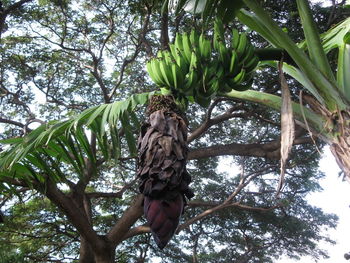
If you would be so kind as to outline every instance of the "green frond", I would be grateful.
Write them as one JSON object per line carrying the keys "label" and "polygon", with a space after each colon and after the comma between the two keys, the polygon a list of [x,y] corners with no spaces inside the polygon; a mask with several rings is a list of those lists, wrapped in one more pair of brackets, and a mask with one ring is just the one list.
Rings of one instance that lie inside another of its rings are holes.
{"label": "green frond", "polygon": [[[117,159],[121,157],[122,140],[125,140],[128,147],[129,157],[136,157],[136,142],[135,135],[140,126],[139,122],[134,112],[138,106],[145,105],[153,94],[152,92],[132,95],[126,100],[98,106],[88,109],[78,115],[67,120],[59,121],[53,121],[43,125],[32,131],[27,135],[21,138],[10,139],[0,141],[5,146],[5,150],[0,153],[0,177],[8,177],[22,179],[34,179],[42,182],[48,177],[58,181],[62,179],[65,170],[70,169],[80,178],[83,174],[87,169],[95,174],[97,170],[96,164],[98,159],[95,153],[99,151],[105,160],[113,158]],[[96,151],[92,148],[90,136],[95,136],[97,142]]]}

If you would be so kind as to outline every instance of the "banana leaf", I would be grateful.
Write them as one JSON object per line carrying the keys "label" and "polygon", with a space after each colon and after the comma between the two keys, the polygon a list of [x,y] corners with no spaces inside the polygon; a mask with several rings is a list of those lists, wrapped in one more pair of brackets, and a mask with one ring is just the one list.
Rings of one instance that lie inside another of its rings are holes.
{"label": "banana leaf", "polygon": [[[97,160],[96,151],[100,153],[101,157],[105,160],[116,158],[116,162],[120,156],[122,144],[121,141],[125,140],[131,157],[136,157],[136,141],[134,137],[140,125],[136,117],[134,113],[137,107],[146,104],[154,92],[131,95],[127,100],[97,106],[86,110],[80,114],[67,120],[57,121],[52,121],[39,127],[23,137],[19,138],[0,141],[0,144],[4,145],[4,149],[0,154],[0,182],[2,177],[7,177],[30,180],[34,179],[43,182],[48,177],[58,181],[63,180],[66,173],[72,172],[80,178],[83,176],[83,172],[87,169],[94,174],[97,174]],[[92,148],[90,137],[96,137],[97,144],[95,152]]]}

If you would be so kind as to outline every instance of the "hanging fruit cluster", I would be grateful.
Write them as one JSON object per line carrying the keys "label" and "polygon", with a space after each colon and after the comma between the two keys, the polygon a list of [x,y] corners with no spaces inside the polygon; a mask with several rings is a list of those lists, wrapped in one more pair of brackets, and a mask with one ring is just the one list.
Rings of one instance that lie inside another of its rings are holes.
{"label": "hanging fruit cluster", "polygon": [[259,60],[255,53],[254,46],[248,41],[246,33],[239,33],[237,29],[232,29],[232,38],[229,45],[226,44],[224,36],[224,26],[220,20],[216,20],[214,26],[214,32],[212,41],[207,38],[203,33],[199,34],[193,30],[189,33],[177,34],[174,43],[169,45],[170,50],[163,50],[158,52],[157,57],[150,60],[147,64],[147,71],[154,82],[163,89],[167,90],[178,99],[186,98],[187,100],[196,102],[202,106],[206,107],[210,104],[210,100],[218,93],[223,93],[230,92],[232,89],[242,91],[251,88],[253,74],[258,64]]}
{"label": "hanging fruit cluster", "polygon": [[172,96],[155,95],[151,97],[148,109],[149,116],[146,122],[142,125],[138,143],[138,149],[139,159],[137,175],[140,180],[139,190],[144,196],[144,213],[154,238],[159,248],[164,248],[173,235],[177,227],[187,199],[193,198],[193,192],[190,190],[189,185],[191,178],[186,169],[187,155],[188,150],[187,143],[187,126]]}

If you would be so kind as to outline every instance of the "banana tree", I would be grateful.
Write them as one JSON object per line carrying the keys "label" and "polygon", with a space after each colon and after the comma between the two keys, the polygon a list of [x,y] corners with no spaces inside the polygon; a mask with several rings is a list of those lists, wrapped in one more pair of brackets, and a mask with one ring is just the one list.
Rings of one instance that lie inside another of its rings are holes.
{"label": "banana tree", "polygon": [[[279,27],[266,10],[255,0],[249,0],[235,1],[236,4],[228,5],[226,9],[210,9],[211,6],[222,5],[227,1],[194,0],[192,1],[180,1],[176,6],[177,10],[193,7],[191,11],[195,13],[201,13],[203,21],[207,21],[214,14],[223,17],[226,13],[221,10],[234,12],[239,21],[244,24],[267,40],[270,44],[269,50],[265,50],[267,53],[279,50],[292,60],[283,62],[282,70],[303,85],[306,90],[299,94],[299,101],[292,102],[292,110],[296,121],[311,133],[328,144],[338,164],[348,179],[350,178],[350,140],[349,136],[350,100],[350,18],[346,19],[326,32],[319,34],[316,24],[313,20],[311,10],[307,0],[297,0],[298,11],[306,40],[299,44],[294,42],[283,29]],[[258,91],[252,90],[242,91],[232,90],[231,92],[218,94],[226,97],[239,99],[261,104],[277,110],[281,110],[282,102],[281,97]],[[263,57],[259,67],[273,67],[278,69],[279,60]],[[337,66],[334,70],[331,66],[327,54],[334,49],[338,50]],[[238,9],[244,4],[244,8]]]}

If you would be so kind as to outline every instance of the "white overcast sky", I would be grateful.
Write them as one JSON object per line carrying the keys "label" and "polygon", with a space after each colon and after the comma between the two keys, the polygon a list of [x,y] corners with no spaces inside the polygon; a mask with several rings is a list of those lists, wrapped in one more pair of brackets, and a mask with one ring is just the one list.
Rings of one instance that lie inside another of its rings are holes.
{"label": "white overcast sky", "polygon": [[[328,259],[322,259],[317,262],[322,263],[350,263],[344,258],[344,254],[350,252],[350,207],[349,209],[350,201],[350,184],[338,177],[339,169],[335,160],[328,147],[325,147],[322,159],[320,163],[320,168],[326,175],[324,179],[320,181],[321,186],[323,187],[324,191],[312,194],[308,198],[310,204],[320,207],[324,212],[338,214],[339,219],[337,228],[327,231],[328,236],[337,242],[334,246],[330,245],[320,244],[321,247],[328,250],[330,258]],[[293,263],[297,262],[308,263],[313,263],[316,261],[309,257],[304,257],[299,261],[297,261],[284,258],[277,261],[279,263]]]}

